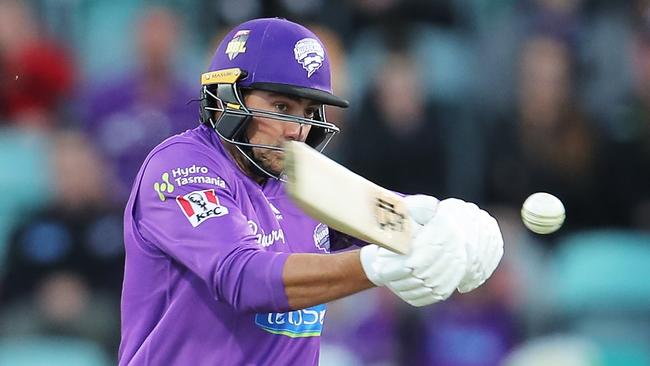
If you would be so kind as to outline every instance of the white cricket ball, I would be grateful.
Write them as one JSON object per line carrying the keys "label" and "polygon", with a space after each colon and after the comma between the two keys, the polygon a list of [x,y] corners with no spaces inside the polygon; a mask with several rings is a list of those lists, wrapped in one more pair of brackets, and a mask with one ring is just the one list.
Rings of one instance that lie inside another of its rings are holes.
{"label": "white cricket ball", "polygon": [[525,201],[522,206],[521,212],[522,220],[525,226],[532,231],[539,234],[549,234],[554,232],[561,227],[565,219],[565,209],[563,204],[558,198],[551,194],[543,192],[538,192],[529,196]]}

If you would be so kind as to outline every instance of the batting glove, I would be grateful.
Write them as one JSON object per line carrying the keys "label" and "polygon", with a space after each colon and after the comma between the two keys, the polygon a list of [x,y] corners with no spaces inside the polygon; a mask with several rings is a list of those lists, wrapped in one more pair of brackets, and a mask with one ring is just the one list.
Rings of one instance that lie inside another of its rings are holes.
{"label": "batting glove", "polygon": [[[420,208],[410,214],[423,221],[427,220],[427,225],[413,225],[414,231],[409,253],[402,255],[371,245],[361,248],[361,263],[369,279],[378,286],[385,286],[406,302],[414,306],[425,306],[448,298],[459,284],[466,272],[467,262],[466,250],[463,244],[464,239],[460,228],[445,215],[439,216],[435,215],[436,198],[425,196],[417,196],[429,198],[421,198],[418,204],[411,205],[406,202],[410,212],[413,206]],[[420,205],[420,201],[426,204]]]}
{"label": "batting glove", "polygon": [[474,290],[485,282],[492,274],[501,260],[504,252],[502,235],[497,220],[474,204],[453,198],[441,201],[437,208],[437,214],[448,216],[462,227],[465,234],[465,245],[467,253],[468,263],[467,271],[458,287],[459,292],[464,293]]}

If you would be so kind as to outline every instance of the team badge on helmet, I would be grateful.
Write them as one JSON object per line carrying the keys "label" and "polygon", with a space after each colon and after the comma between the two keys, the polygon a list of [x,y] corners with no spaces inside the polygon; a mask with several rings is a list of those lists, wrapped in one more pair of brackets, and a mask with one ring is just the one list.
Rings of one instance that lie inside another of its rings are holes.
{"label": "team badge on helmet", "polygon": [[235,34],[233,38],[228,44],[225,52],[228,56],[228,58],[232,61],[238,54],[246,52],[246,42],[250,34],[250,30],[240,30]]}
{"label": "team badge on helmet", "polygon": [[308,78],[321,67],[325,58],[325,53],[323,48],[317,40],[312,38],[304,38],[297,42],[294,47],[294,54],[295,58],[303,67],[307,72]]}

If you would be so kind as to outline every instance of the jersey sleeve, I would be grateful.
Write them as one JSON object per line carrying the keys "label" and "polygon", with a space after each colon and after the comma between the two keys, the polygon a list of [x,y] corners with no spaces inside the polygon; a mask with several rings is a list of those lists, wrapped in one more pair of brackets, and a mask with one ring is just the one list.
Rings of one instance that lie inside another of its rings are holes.
{"label": "jersey sleeve", "polygon": [[289,254],[266,251],[258,246],[252,231],[234,198],[234,188],[228,182],[234,173],[220,167],[219,161],[208,155],[198,147],[188,143],[175,143],[153,154],[146,163],[141,178],[133,214],[137,228],[143,240],[142,249],[153,255],[166,255],[186,267],[204,281],[217,301],[226,302],[239,311],[261,312],[284,311],[289,310],[282,277],[284,264]]}

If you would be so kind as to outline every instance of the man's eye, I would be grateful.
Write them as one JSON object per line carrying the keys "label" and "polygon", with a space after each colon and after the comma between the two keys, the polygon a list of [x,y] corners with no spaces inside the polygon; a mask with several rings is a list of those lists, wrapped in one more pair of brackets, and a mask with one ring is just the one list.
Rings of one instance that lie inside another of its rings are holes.
{"label": "man's eye", "polygon": [[315,119],[314,118],[316,114],[316,110],[314,109],[309,109],[305,111],[305,118],[311,119]]}
{"label": "man's eye", "polygon": [[277,111],[282,113],[286,113],[288,109],[288,106],[286,104],[282,103],[277,103],[276,102],[275,107]]}

